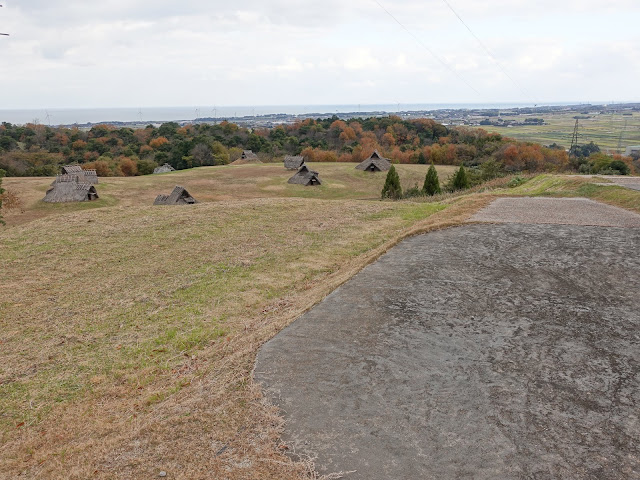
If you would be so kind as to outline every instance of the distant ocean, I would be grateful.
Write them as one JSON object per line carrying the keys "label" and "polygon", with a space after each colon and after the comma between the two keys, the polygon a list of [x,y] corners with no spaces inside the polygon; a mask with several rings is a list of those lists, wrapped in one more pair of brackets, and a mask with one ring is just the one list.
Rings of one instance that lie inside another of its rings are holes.
{"label": "distant ocean", "polygon": [[[0,109],[0,122],[8,122],[14,124],[21,124],[37,122],[42,124],[63,125],[110,122],[130,122],[153,123],[171,121],[185,121],[208,117],[221,119],[267,115],[273,114],[302,115],[335,113],[398,112],[450,109],[492,109],[526,107],[534,107],[529,103],[462,104],[449,103],[451,104],[410,104],[344,105],[309,105],[239,106],[204,106],[128,108],[87,108],[83,109],[65,108],[37,109]],[[556,102],[543,105],[569,105],[577,103]]]}

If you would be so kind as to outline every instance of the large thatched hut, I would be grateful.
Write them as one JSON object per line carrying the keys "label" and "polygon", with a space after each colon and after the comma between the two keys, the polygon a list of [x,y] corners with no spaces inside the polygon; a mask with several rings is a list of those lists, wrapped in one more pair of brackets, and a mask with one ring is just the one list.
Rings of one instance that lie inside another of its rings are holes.
{"label": "large thatched hut", "polygon": [[298,184],[306,186],[310,186],[321,185],[318,172],[310,170],[307,166],[303,164],[296,174],[288,180],[288,183],[293,184]]}
{"label": "large thatched hut", "polygon": [[386,171],[390,169],[391,165],[391,161],[381,156],[377,150],[375,150],[370,157],[356,166],[356,169],[372,172],[382,171]]}
{"label": "large thatched hut", "polygon": [[155,168],[153,174],[157,174],[168,173],[176,170],[171,165],[167,163],[166,163],[163,165]]}
{"label": "large thatched hut", "polygon": [[184,187],[179,186],[175,186],[174,190],[168,195],[158,195],[155,201],[154,200],[154,205],[185,205],[198,203],[189,193]]}
{"label": "large thatched hut", "polygon": [[92,184],[79,182],[77,176],[69,175],[61,175],[53,182],[51,186],[47,191],[43,201],[50,203],[80,202],[91,201],[95,200],[99,198],[96,189]]}
{"label": "large thatched hut", "polygon": [[70,179],[74,179],[79,183],[85,183],[94,185],[99,183],[97,173],[95,169],[91,169],[85,170],[79,165],[68,165],[62,167],[62,171],[60,175],[57,176],[56,181],[59,179],[63,179],[60,181],[66,181]]}
{"label": "large thatched hut", "polygon": [[293,170],[297,170],[303,166],[304,162],[304,157],[302,156],[295,156],[287,155],[284,159],[284,166],[286,169]]}

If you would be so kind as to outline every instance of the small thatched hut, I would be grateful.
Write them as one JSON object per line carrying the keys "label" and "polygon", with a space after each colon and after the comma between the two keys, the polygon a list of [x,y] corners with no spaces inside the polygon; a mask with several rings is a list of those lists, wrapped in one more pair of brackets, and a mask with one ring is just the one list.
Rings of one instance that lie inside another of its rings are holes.
{"label": "small thatched hut", "polygon": [[95,188],[91,183],[80,183],[77,176],[69,175],[61,175],[53,182],[51,186],[47,191],[43,201],[50,203],[80,202],[97,200],[99,197]]}
{"label": "small thatched hut", "polygon": [[80,165],[68,165],[62,167],[62,173],[56,177],[56,181],[61,178],[63,179],[60,181],[66,181],[70,179],[75,179],[78,183],[97,184],[99,183],[97,173],[95,169],[84,170]]}
{"label": "small thatched hut", "polygon": [[243,165],[247,164],[258,163],[256,164],[262,163],[258,156],[250,150],[244,150],[239,158],[231,163],[231,165]]}
{"label": "small thatched hut", "polygon": [[366,160],[357,165],[356,169],[373,172],[380,171],[386,171],[390,169],[391,165],[391,161],[381,156],[376,149],[371,156]]}
{"label": "small thatched hut", "polygon": [[188,192],[184,187],[179,186],[175,186],[174,190],[168,195],[158,195],[155,201],[154,200],[154,205],[182,205],[193,204],[198,203]]}
{"label": "small thatched hut", "polygon": [[258,156],[250,150],[244,150],[241,155],[240,159],[242,160],[251,161],[258,161]]}
{"label": "small thatched hut", "polygon": [[298,184],[306,186],[310,186],[321,185],[318,172],[310,170],[307,166],[303,164],[296,174],[288,180],[288,183],[293,184]]}
{"label": "small thatched hut", "polygon": [[284,159],[284,165],[286,169],[291,170],[297,170],[303,166],[304,162],[304,157],[302,156],[295,156],[287,155]]}
{"label": "small thatched hut", "polygon": [[163,165],[155,168],[153,174],[169,173],[170,172],[175,171],[175,170],[170,164],[166,163]]}

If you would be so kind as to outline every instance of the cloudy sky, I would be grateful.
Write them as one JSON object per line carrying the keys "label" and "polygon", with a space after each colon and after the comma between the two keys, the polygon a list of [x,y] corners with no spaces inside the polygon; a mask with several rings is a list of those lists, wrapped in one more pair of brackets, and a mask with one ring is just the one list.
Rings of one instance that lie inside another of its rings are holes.
{"label": "cloudy sky", "polygon": [[0,32],[10,33],[11,37],[0,37],[0,109],[208,105],[310,105],[319,104],[551,102],[560,101],[640,101],[640,28],[640,0],[447,0],[494,57],[489,55],[442,0],[114,0],[99,2],[84,0],[0,0]]}

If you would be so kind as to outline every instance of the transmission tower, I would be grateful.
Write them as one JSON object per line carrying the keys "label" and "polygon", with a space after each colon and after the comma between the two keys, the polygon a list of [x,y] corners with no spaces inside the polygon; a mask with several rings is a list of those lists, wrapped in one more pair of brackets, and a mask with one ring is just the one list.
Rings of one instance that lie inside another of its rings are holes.
{"label": "transmission tower", "polygon": [[622,151],[622,142],[624,134],[626,131],[626,130],[628,123],[628,119],[625,119],[624,127],[620,133],[618,144],[618,153],[621,153]]}
{"label": "transmission tower", "polygon": [[576,121],[573,134],[572,136],[571,145],[569,152],[570,157],[571,156],[576,156],[576,151],[578,146],[579,132],[579,119],[576,118]]}

